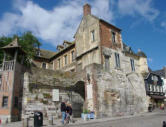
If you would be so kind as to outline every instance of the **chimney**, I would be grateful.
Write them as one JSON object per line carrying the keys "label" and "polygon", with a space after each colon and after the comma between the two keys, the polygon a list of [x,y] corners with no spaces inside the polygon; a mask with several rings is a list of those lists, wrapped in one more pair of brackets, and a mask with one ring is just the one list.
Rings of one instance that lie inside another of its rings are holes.
{"label": "chimney", "polygon": [[91,6],[89,4],[85,4],[83,7],[83,15],[86,16],[90,14],[91,14]]}

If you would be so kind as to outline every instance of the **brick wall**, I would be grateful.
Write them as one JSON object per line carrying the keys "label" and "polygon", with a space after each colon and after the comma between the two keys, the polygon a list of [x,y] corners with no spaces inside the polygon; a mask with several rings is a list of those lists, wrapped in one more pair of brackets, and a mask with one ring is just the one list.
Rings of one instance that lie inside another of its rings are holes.
{"label": "brick wall", "polygon": [[[114,49],[117,49],[120,48],[118,49],[122,48],[121,41],[121,35],[120,31],[103,22],[100,22],[100,31],[101,45],[102,46]],[[116,34],[116,42],[115,45],[112,41],[112,36],[111,31],[114,31]]]}

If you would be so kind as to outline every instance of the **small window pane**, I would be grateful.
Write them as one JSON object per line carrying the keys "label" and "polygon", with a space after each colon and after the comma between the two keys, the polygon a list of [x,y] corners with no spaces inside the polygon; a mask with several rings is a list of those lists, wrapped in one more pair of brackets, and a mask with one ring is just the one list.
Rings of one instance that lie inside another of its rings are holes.
{"label": "small window pane", "polygon": [[115,36],[116,36],[115,32],[112,32],[112,42],[115,43],[116,41]]}
{"label": "small window pane", "polygon": [[95,31],[93,29],[91,32],[91,39],[93,43],[95,40]]}
{"label": "small window pane", "polygon": [[134,59],[130,59],[131,67],[132,71],[135,71]]}
{"label": "small window pane", "polygon": [[3,97],[2,107],[7,107],[8,105],[8,97],[6,96]]}
{"label": "small window pane", "polygon": [[115,53],[115,57],[116,67],[119,68],[120,68],[120,58],[118,53]]}

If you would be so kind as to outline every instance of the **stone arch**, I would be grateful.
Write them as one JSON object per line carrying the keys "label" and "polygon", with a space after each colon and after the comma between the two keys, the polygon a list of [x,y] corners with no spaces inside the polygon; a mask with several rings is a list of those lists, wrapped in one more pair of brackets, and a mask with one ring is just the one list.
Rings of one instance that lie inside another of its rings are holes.
{"label": "stone arch", "polygon": [[74,96],[72,97],[72,101],[73,115],[75,117],[80,117],[82,112],[85,99],[85,82],[80,80],[81,81],[77,81],[73,87],[71,88],[73,92],[74,91],[76,93],[77,93],[81,96],[82,100],[81,98],[79,102],[78,100],[75,101],[75,99],[78,99],[76,97],[74,100]]}

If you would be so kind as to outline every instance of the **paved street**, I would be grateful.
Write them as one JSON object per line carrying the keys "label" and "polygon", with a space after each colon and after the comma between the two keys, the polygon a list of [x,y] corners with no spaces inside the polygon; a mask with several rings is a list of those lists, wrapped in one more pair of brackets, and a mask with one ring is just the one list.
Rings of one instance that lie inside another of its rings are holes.
{"label": "paved street", "polygon": [[97,121],[94,123],[90,123],[79,125],[73,125],[70,127],[162,127],[162,121],[165,120],[166,120],[166,113],[162,113],[158,114],[145,116],[140,116],[129,118],[123,118],[119,120],[110,120],[103,122],[97,122]]}
{"label": "paved street", "polygon": [[[78,120],[77,121],[75,124],[70,124],[65,126],[70,127],[162,127],[162,123],[165,119],[166,122],[166,112],[162,112],[158,113],[146,113],[141,115],[135,116],[126,116],[114,118],[110,118],[98,119],[88,121]],[[1,125],[0,127],[22,127],[22,122],[17,122],[15,123],[14,123],[6,125]],[[47,126],[50,127],[63,127],[61,126],[60,125],[60,120],[54,121],[55,123],[55,125],[53,126]],[[30,127],[34,127],[32,125],[32,123]],[[46,127],[46,121],[45,123],[45,127]]]}

